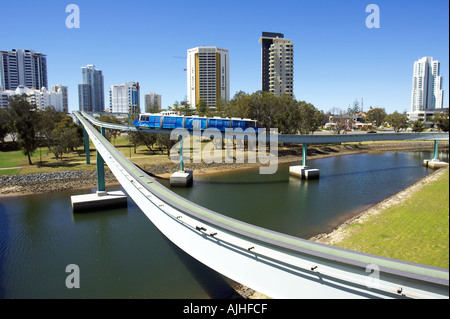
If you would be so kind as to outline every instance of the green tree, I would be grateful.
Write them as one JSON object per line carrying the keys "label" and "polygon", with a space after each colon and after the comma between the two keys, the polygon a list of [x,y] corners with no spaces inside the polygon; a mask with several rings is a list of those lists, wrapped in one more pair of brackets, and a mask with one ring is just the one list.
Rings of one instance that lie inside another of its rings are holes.
{"label": "green tree", "polygon": [[0,109],[0,141],[3,141],[7,134],[12,133],[14,128],[10,112],[6,109]]}
{"label": "green tree", "polygon": [[275,126],[276,118],[279,111],[277,107],[279,104],[276,96],[270,92],[261,91],[257,91],[250,96],[250,108],[249,117],[258,121],[260,126],[268,131]]}
{"label": "green tree", "polygon": [[223,99],[218,99],[216,102],[216,107],[215,109],[210,111],[208,116],[214,116],[225,117],[228,115],[226,115],[228,111],[229,107],[229,104]]}
{"label": "green tree", "polygon": [[52,142],[48,149],[54,154],[56,158],[62,160],[64,153],[68,153],[75,149],[83,144],[83,138],[82,127],[73,122],[72,118],[69,116],[65,116],[61,121],[56,124],[54,129],[52,130],[50,138]]}
{"label": "green tree", "polygon": [[347,113],[348,115],[352,116],[360,112],[360,108],[359,103],[355,98],[355,102],[354,100],[352,107],[350,107],[347,109]]}
{"label": "green tree", "polygon": [[415,132],[423,132],[425,128],[425,125],[423,119],[417,119],[419,120],[413,121],[411,123],[411,127],[414,133]]}
{"label": "green tree", "polygon": [[448,132],[449,130],[449,115],[448,113],[438,112],[440,113],[435,113],[432,121],[437,128],[445,132]]}
{"label": "green tree", "polygon": [[399,132],[401,130],[399,129],[403,129],[407,128],[408,124],[408,120],[407,115],[406,113],[398,113],[396,110],[395,112],[386,116],[386,121],[393,127],[395,132]]}
{"label": "green tree", "polygon": [[381,126],[383,123],[387,115],[384,108],[377,107],[375,108],[371,108],[367,113],[367,120],[371,122],[377,127]]}
{"label": "green tree", "polygon": [[191,108],[190,104],[185,101],[183,102],[182,102],[181,106],[179,106],[177,111],[179,111],[182,115],[187,116],[189,116],[193,114],[193,112]]}
{"label": "green tree", "polygon": [[242,91],[240,91],[235,94],[233,98],[224,109],[223,115],[227,117],[250,118],[251,99],[250,95]]}
{"label": "green tree", "polygon": [[197,104],[196,106],[197,114],[200,116],[206,116],[209,110],[208,106],[205,100],[201,99]]}
{"label": "green tree", "polygon": [[300,123],[300,110],[297,101],[287,94],[283,94],[282,96],[275,98],[270,106],[274,109],[272,113],[274,117],[274,128],[278,128],[278,132],[284,134],[294,134],[298,132]]}
{"label": "green tree", "polygon": [[9,98],[9,110],[14,129],[18,135],[18,143],[23,152],[28,158],[29,165],[32,165],[31,156],[37,148],[38,146],[36,138],[36,106],[32,104],[27,100],[27,94],[23,94],[21,95],[15,95]]}
{"label": "green tree", "polygon": [[35,114],[36,118],[36,130],[39,132],[39,136],[44,138],[46,144],[49,149],[53,146],[54,141],[52,137],[52,132],[60,121],[64,119],[66,115],[65,112],[58,111],[53,107],[51,106],[39,111]]}
{"label": "green tree", "polygon": [[167,155],[170,156],[170,149],[178,142],[170,139],[170,134],[157,133],[156,136],[156,141],[159,146],[160,146],[162,152],[162,148],[166,148],[167,150]]}
{"label": "green tree", "polygon": [[322,125],[323,117],[323,113],[316,109],[312,104],[303,101],[299,103],[300,117],[300,121],[299,128],[300,134],[308,134],[315,131]]}
{"label": "green tree", "polygon": [[148,149],[154,152],[153,147],[157,140],[156,138],[156,134],[155,133],[151,133],[138,131],[129,131],[128,136],[129,141],[134,145],[134,153],[136,153],[136,148],[141,145],[145,145]]}

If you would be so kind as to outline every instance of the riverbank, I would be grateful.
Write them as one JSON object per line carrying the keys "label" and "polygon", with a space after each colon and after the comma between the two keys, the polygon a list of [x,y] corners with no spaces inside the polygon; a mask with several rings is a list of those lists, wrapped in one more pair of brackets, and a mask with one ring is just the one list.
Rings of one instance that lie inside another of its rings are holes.
{"label": "riverbank", "polygon": [[[371,254],[447,269],[449,265],[448,219],[449,201],[449,167],[437,170],[407,188],[375,205],[362,213],[348,220],[333,231],[327,234],[321,234],[309,239],[317,242]],[[413,244],[411,248],[411,243],[420,243],[420,245]]]}
{"label": "riverbank", "polygon": [[[0,176],[0,196],[14,196],[91,188],[97,187],[97,177],[95,169],[86,170],[18,175]],[[340,145],[312,146],[308,147],[308,160],[336,156],[340,156],[375,152],[398,151],[433,150],[433,142],[385,142],[383,143],[349,143]],[[192,170],[195,176],[206,174],[214,174],[223,173],[231,170],[244,169],[261,166],[261,163],[214,163],[208,164],[203,163],[185,163],[184,168],[187,170]],[[168,159],[162,162],[152,163],[152,156],[146,156],[147,160],[139,160],[137,164],[145,171],[153,177],[160,179],[168,179],[172,173],[179,169],[179,164],[173,162]],[[278,161],[279,164],[301,162],[302,155],[300,146],[297,150],[279,148]],[[106,168],[105,173],[105,178],[106,186],[118,185],[118,182],[110,171]],[[444,149],[448,149],[448,142],[440,142],[440,148]]]}
{"label": "riverbank", "polygon": [[[328,245],[340,247],[354,250],[363,251],[363,247],[343,244],[345,240],[355,236],[362,226],[371,223],[379,222],[377,216],[381,217],[393,208],[397,208],[412,202],[413,196],[417,201],[417,196],[433,183],[447,179],[448,184],[449,166],[435,171],[405,189],[373,206],[361,213],[347,220],[330,233],[319,234],[309,239],[309,240]],[[446,251],[446,255],[444,254],[443,259],[448,260],[448,228],[446,235],[444,234],[441,241],[447,243],[446,246],[429,238],[421,238],[416,234],[407,234],[414,237],[415,241],[419,241],[427,252],[440,246],[442,251]],[[247,287],[242,285],[238,285],[234,294],[229,298],[234,299],[267,299],[268,297]],[[444,225],[448,227],[448,196],[442,200],[447,201],[447,207],[444,216]],[[420,249],[413,246],[412,255],[422,255],[426,252],[420,253]],[[409,218],[405,218],[402,222],[403,226],[406,219],[409,220],[408,225],[408,232],[411,232],[413,222]],[[418,227],[427,228],[429,225],[425,222],[420,221]],[[395,231],[399,237],[408,237],[401,234],[401,230],[397,227]],[[437,233],[441,233],[434,224],[432,232]],[[397,245],[402,249],[398,238],[395,240]],[[409,247],[411,240],[406,239],[406,246]],[[439,265],[434,265],[442,268],[448,268],[448,263],[447,266]],[[410,256],[412,262],[418,262],[414,260],[415,256]],[[401,209],[397,209],[395,214],[400,214]],[[369,240],[369,245],[373,247],[373,241]],[[357,238],[353,240],[359,243],[362,241]],[[387,242],[379,245],[388,245]],[[395,258],[388,255],[384,257]],[[386,233],[379,236],[385,237]],[[413,205],[419,205],[415,201]],[[437,217],[433,216],[430,218],[434,219]],[[448,195],[448,186],[446,192]],[[420,207],[414,210],[420,210]],[[402,260],[407,258],[403,256]]]}
{"label": "riverbank", "polygon": [[319,234],[309,239],[309,240],[329,245],[336,245],[347,237],[351,236],[351,232],[347,230],[353,225],[366,223],[370,219],[382,213],[387,209],[395,205],[399,205],[409,200],[426,186],[442,177],[446,172],[448,175],[449,168],[447,167],[436,170],[427,176],[394,195],[373,206],[361,213],[349,219],[337,227],[336,229],[329,233]]}

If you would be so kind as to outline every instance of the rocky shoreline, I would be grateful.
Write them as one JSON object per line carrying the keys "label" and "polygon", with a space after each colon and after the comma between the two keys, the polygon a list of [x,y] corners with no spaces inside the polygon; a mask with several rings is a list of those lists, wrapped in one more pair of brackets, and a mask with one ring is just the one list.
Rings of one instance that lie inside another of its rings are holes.
{"label": "rocky shoreline", "polygon": [[[13,196],[44,193],[51,192],[57,192],[69,190],[81,189],[91,187],[96,187],[97,183],[97,173],[94,169],[89,171],[70,171],[50,173],[42,173],[22,175],[0,176],[0,196],[4,195]],[[109,185],[117,183],[117,181],[111,172],[105,170],[105,183],[109,184]]]}

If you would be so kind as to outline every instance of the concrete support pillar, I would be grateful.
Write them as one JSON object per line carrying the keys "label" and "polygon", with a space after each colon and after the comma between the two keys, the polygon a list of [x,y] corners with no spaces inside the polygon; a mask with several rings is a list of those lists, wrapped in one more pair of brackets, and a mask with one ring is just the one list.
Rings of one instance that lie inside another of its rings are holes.
{"label": "concrete support pillar", "polygon": [[86,131],[83,126],[84,145],[84,149],[86,158],[86,164],[90,164],[90,152],[89,141],[89,137]]}
{"label": "concrete support pillar", "polygon": [[296,166],[291,166],[289,169],[289,174],[298,177],[302,179],[315,179],[319,178],[320,174],[320,170],[318,169],[308,168],[310,167],[306,166],[307,160],[307,144],[305,143],[303,144],[302,145],[302,165]]}
{"label": "concrete support pillar", "polygon": [[193,171],[185,171],[184,169],[183,154],[183,137],[184,136],[180,135],[179,143],[180,147],[180,169],[179,171],[172,174],[170,178],[170,185],[176,187],[184,187],[191,186],[193,183]]}
{"label": "concrete support pillar", "polygon": [[303,144],[302,145],[302,166],[306,167],[307,151],[307,144],[305,143]]}
{"label": "concrete support pillar", "polygon": [[183,154],[183,137],[184,136],[180,135],[180,172],[183,172],[184,171]]}
{"label": "concrete support pillar", "polygon": [[436,139],[434,142],[434,154],[433,159],[429,160],[424,160],[424,166],[427,167],[434,169],[437,169],[442,167],[446,167],[450,164],[449,163],[441,161],[438,158],[438,142]]}
{"label": "concrete support pillar", "polygon": [[[104,161],[97,149],[97,177],[98,187],[97,194],[99,195],[106,194],[105,179],[104,165]],[[105,135],[105,128],[101,126],[101,133],[104,137]]]}
{"label": "concrete support pillar", "polygon": [[432,159],[437,160],[438,158],[438,142],[436,139],[434,142],[434,158]]}

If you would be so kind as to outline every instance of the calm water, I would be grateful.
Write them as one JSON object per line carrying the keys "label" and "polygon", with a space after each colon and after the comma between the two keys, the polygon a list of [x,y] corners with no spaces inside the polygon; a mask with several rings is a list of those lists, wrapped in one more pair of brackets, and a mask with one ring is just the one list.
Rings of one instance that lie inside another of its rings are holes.
{"label": "calm water", "polygon": [[[0,298],[225,298],[231,293],[234,282],[211,270],[184,253],[162,235],[130,199],[127,208],[84,214],[71,214],[70,196],[93,191],[84,190],[51,194],[0,198]],[[423,159],[432,157],[430,152],[396,152],[388,153],[353,155],[307,161],[309,166],[320,169],[320,180],[303,181],[288,176],[288,165],[282,165],[275,175],[260,175],[256,169],[206,176],[195,176],[194,187],[186,189],[173,189],[178,193],[197,203],[229,216],[267,228],[305,238],[330,230],[354,214],[408,186],[431,172],[422,166]],[[65,270],[68,264],[77,264],[80,270],[80,289],[68,289],[65,284],[68,274]],[[441,154],[440,158],[448,162],[448,152]]]}

